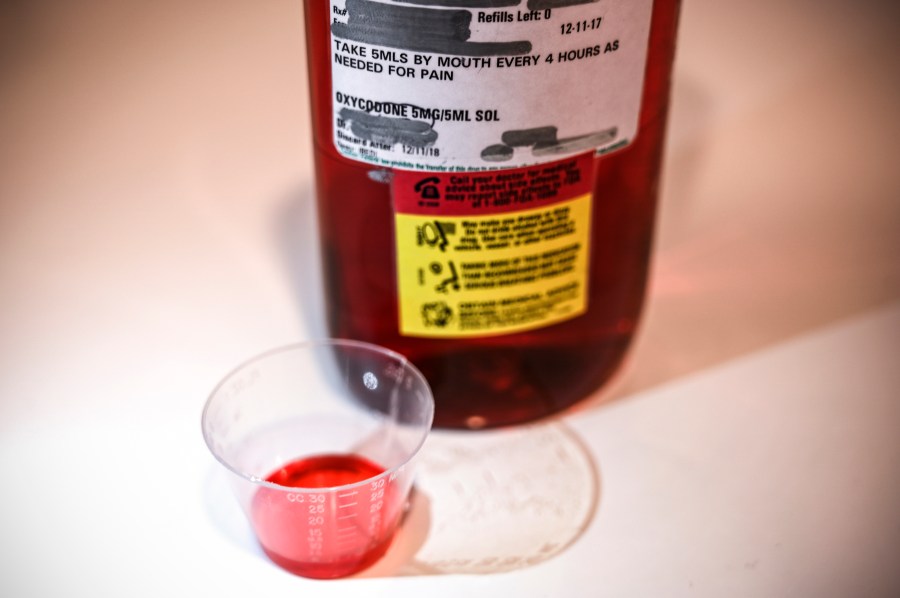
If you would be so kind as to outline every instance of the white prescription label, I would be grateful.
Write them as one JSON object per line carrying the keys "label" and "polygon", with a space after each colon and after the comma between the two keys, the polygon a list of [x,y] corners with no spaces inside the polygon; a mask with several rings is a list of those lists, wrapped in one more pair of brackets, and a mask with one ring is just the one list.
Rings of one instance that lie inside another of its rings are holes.
{"label": "white prescription label", "polygon": [[331,49],[335,147],[347,158],[396,169],[453,172],[514,168],[549,162],[590,150],[603,153],[626,146],[637,132],[653,0],[331,0]]}

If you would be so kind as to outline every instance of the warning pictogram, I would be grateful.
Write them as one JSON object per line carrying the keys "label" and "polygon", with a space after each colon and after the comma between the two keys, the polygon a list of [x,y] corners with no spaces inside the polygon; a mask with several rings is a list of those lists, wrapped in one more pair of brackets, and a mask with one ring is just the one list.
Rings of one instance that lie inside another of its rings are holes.
{"label": "warning pictogram", "polygon": [[[415,172],[397,172],[394,179],[395,227],[401,334],[412,336],[454,337],[504,334],[553,324],[580,315],[586,310],[588,260],[592,198],[588,189],[593,158],[589,155],[533,168],[482,173],[442,174],[423,179]],[[436,196],[444,198],[435,210],[422,204],[425,187],[433,185]],[[451,189],[464,195],[462,200],[452,199]]]}
{"label": "warning pictogram", "polygon": [[424,326],[429,327],[433,327],[444,328],[448,325],[452,318],[452,310],[446,302],[433,302],[423,304],[421,312]]}

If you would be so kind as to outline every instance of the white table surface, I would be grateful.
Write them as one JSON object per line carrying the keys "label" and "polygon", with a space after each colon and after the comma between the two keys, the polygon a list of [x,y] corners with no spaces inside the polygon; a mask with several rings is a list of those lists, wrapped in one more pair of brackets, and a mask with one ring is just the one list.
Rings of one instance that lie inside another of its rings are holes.
{"label": "white table surface", "polygon": [[[410,519],[386,560],[356,578],[322,583],[287,575],[262,558],[200,437],[199,414],[209,390],[230,367],[265,348],[322,334],[319,272],[314,225],[301,6],[297,0],[154,2],[33,0],[0,8],[0,596],[498,596],[899,596],[900,587],[900,81],[895,3],[850,0],[729,2],[685,0],[653,285],[644,323],[627,368],[614,384],[562,418],[537,427],[465,438],[439,432],[425,449],[426,462],[458,455],[457,479],[426,468]],[[476,505],[498,514],[480,524],[443,525]],[[466,460],[464,447],[484,448],[485,460]],[[571,465],[555,468],[550,453]],[[548,450],[529,456],[528,444]]]}

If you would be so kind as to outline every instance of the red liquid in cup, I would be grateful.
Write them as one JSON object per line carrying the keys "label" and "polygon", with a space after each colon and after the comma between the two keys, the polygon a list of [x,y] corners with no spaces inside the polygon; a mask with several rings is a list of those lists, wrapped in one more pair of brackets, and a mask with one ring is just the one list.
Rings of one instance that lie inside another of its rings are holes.
{"label": "red liquid in cup", "polygon": [[[390,491],[390,481],[385,477],[376,477],[385,472],[384,468],[360,456],[328,454],[291,461],[267,476],[266,481],[285,487],[303,489],[297,492],[265,487],[259,490],[253,500],[252,519],[257,536],[264,551],[274,563],[295,574],[315,578],[332,578],[345,576],[367,568],[384,554],[391,542],[402,508],[402,501]],[[359,485],[335,488],[367,481]]]}

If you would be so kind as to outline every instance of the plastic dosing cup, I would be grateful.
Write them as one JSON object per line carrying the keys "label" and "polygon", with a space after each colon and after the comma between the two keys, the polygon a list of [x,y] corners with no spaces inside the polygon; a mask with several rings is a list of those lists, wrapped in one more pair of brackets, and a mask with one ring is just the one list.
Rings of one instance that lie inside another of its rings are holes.
{"label": "plastic dosing cup", "polygon": [[216,459],[230,472],[236,497],[248,518],[263,549],[273,562],[292,573],[313,578],[332,578],[350,575],[369,566],[385,553],[405,511],[413,478],[413,461],[430,431],[435,405],[425,377],[401,355],[370,344],[352,341],[331,340],[299,344],[273,350],[250,360],[229,374],[214,390],[203,411],[202,428],[205,441]]}

